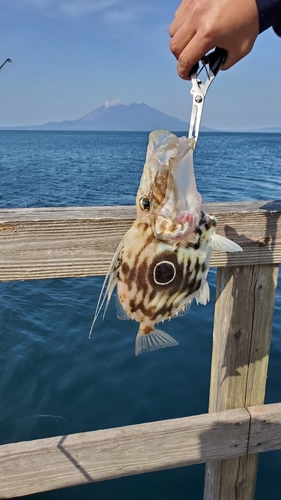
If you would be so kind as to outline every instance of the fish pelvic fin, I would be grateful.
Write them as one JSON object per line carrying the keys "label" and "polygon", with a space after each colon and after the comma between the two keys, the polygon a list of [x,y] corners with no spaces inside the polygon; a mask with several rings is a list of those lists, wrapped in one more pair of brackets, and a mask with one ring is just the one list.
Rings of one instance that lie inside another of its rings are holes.
{"label": "fish pelvic fin", "polygon": [[218,234],[214,233],[211,238],[211,242],[210,242],[212,249],[222,251],[232,252],[236,252],[243,251],[243,249],[237,244],[231,240]]}
{"label": "fish pelvic fin", "polygon": [[145,334],[145,333],[138,332],[135,343],[135,355],[137,356],[143,352],[148,352],[168,347],[172,347],[178,345],[178,343],[175,339],[165,332],[158,329],[154,329],[149,333]]}

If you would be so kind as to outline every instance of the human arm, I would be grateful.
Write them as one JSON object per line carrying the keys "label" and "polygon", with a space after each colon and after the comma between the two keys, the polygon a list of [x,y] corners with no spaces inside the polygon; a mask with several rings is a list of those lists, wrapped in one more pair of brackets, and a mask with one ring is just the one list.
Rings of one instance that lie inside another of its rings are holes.
{"label": "human arm", "polygon": [[259,33],[271,25],[269,11],[278,24],[278,16],[281,24],[281,0],[182,0],[175,14],[175,18],[170,27],[171,40],[170,45],[171,50],[178,60],[178,73],[183,79],[188,79],[191,68],[198,61],[209,51],[216,47],[224,48],[227,52],[227,57],[222,69],[228,69],[250,52]]}
{"label": "human arm", "polygon": [[260,33],[272,26],[277,35],[281,36],[281,0],[256,0],[259,14]]}

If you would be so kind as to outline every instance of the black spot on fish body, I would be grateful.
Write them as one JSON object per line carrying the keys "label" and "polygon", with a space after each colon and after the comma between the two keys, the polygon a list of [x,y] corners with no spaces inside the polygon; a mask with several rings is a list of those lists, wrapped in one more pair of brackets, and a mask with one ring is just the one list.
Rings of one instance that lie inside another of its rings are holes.
{"label": "black spot on fish body", "polygon": [[173,263],[172,263],[168,261],[162,261],[158,263],[157,263],[155,267],[153,272],[154,274],[154,280],[156,284],[162,285],[166,285],[172,282],[174,279],[176,275],[176,269]]}
{"label": "black spot on fish body", "polygon": [[[149,269],[148,276],[148,280],[152,288],[162,293],[166,289],[168,290],[167,294],[171,295],[180,289],[183,279],[183,264],[178,262],[177,256],[177,252],[169,252],[167,251],[155,257],[152,262]],[[173,279],[164,285],[164,283],[160,284],[155,281],[155,276],[154,269],[162,262],[167,262],[171,266],[170,271],[172,268],[175,270]]]}

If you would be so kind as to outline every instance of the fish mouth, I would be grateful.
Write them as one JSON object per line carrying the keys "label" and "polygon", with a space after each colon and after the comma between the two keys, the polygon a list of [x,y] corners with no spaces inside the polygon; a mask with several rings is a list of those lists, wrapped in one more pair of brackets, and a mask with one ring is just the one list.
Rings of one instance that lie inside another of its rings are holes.
{"label": "fish mouth", "polygon": [[154,218],[154,235],[159,239],[164,240],[168,240],[179,241],[189,239],[191,243],[194,238],[189,238],[194,232],[195,227],[198,225],[198,220],[197,213],[191,214],[190,212],[185,214],[181,214],[173,220],[169,218],[164,217],[160,214],[157,214]]}
{"label": "fish mouth", "polygon": [[[155,144],[154,155],[154,179],[151,190],[152,206],[152,218],[154,234],[157,238],[165,240],[180,240],[185,239],[194,232],[195,227],[199,224],[201,209],[202,199],[196,187],[193,164],[193,152],[195,144],[194,139],[185,137],[179,138],[170,132],[156,131],[158,141],[153,144]],[[157,145],[159,153],[156,156],[157,149]],[[155,167],[155,156],[156,158],[156,170]]]}

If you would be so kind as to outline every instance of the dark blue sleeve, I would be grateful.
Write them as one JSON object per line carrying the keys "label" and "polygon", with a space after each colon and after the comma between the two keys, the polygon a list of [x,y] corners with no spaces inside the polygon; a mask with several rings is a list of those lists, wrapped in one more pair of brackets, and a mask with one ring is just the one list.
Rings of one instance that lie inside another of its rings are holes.
{"label": "dark blue sleeve", "polygon": [[259,14],[260,33],[264,31],[270,27],[273,27],[274,31],[281,37],[281,0],[256,0],[257,5]]}

